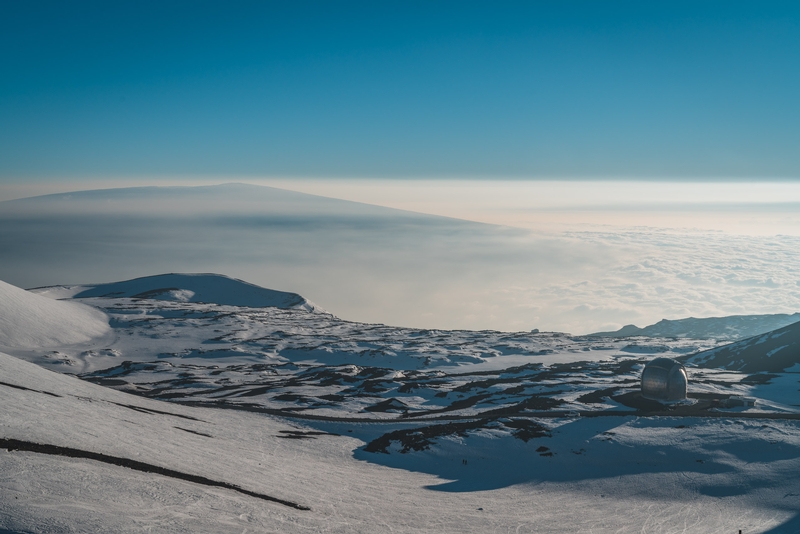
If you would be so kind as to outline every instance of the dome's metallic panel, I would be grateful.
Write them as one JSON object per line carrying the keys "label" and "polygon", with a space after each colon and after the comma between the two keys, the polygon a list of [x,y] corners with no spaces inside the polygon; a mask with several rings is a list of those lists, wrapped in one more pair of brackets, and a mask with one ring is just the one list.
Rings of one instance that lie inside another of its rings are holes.
{"label": "dome's metallic panel", "polygon": [[669,358],[659,357],[647,363],[642,373],[642,397],[662,401],[675,401],[685,399],[687,395],[688,378],[684,366],[675,360]]}

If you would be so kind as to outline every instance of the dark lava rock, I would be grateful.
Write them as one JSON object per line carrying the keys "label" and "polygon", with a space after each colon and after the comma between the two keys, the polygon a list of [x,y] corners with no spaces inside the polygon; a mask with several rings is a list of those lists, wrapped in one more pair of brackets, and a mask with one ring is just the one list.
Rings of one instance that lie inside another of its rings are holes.
{"label": "dark lava rock", "polygon": [[408,408],[406,404],[395,398],[390,398],[388,399],[363,409],[366,411],[371,412],[405,412]]}

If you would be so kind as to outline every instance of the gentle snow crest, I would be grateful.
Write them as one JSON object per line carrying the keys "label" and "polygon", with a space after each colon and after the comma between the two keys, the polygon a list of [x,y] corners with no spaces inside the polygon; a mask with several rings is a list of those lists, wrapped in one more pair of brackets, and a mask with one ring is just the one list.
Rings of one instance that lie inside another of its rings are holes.
{"label": "gentle snow crest", "polygon": [[86,342],[110,332],[109,317],[102,311],[80,303],[58,301],[37,295],[4,282],[0,280],[0,346],[18,348],[31,348],[67,345]]}

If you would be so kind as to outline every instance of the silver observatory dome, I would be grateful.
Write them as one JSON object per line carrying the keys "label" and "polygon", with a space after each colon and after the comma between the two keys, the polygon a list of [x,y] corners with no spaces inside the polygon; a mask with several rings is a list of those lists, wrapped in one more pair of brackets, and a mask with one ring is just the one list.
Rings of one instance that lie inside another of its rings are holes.
{"label": "silver observatory dome", "polygon": [[684,366],[676,360],[664,357],[659,357],[647,363],[642,373],[642,396],[649,399],[660,401],[676,401],[685,399],[687,395],[688,378]]}

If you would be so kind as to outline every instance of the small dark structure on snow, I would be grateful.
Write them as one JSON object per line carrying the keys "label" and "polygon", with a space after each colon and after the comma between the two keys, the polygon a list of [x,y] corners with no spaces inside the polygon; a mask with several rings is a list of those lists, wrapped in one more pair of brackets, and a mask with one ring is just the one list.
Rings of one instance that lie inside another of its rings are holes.
{"label": "small dark structure on snow", "polygon": [[664,357],[659,357],[647,363],[642,373],[642,396],[649,399],[660,401],[676,401],[685,399],[687,395],[688,378],[684,366],[676,360]]}

